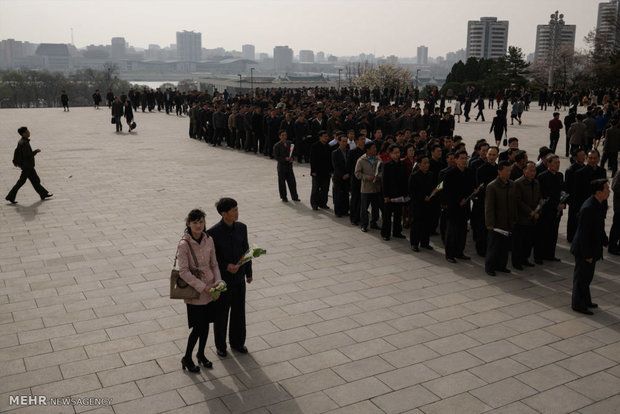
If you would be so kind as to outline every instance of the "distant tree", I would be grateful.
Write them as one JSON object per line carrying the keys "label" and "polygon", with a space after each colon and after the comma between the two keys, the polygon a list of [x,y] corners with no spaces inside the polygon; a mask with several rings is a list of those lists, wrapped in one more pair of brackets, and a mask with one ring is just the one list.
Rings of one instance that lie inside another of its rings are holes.
{"label": "distant tree", "polygon": [[393,89],[397,91],[402,91],[411,86],[413,78],[412,73],[407,69],[388,63],[376,67],[372,67],[364,72],[354,80],[354,85],[357,87],[367,87],[371,90],[375,88],[384,89],[384,88]]}
{"label": "distant tree", "polygon": [[511,84],[520,87],[525,86],[527,83],[526,75],[528,74],[528,68],[530,65],[526,60],[521,48],[513,46],[509,46],[507,55],[505,58],[505,62],[508,79]]}
{"label": "distant tree", "polygon": [[585,41],[588,47],[592,70],[597,79],[598,86],[612,86],[616,87],[620,82],[620,53],[615,48],[611,36],[598,32],[593,28],[585,37]]}

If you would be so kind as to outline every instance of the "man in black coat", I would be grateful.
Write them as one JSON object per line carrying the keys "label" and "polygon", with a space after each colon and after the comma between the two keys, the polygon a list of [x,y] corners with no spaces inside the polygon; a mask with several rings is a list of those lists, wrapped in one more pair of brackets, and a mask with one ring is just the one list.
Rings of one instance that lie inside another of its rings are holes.
{"label": "man in black coat", "polygon": [[575,182],[575,173],[583,168],[586,157],[585,150],[582,148],[577,148],[573,150],[572,163],[570,167],[565,170],[565,178],[566,190],[570,195],[567,201],[568,205],[567,237],[568,243],[572,242],[576,230],[578,219],[578,214],[580,206],[576,206],[575,195],[575,191],[576,187]]}
{"label": "man in black coat", "polygon": [[592,315],[591,309],[599,306],[592,302],[589,286],[593,278],[594,274],[596,261],[602,259],[603,248],[609,244],[605,230],[605,217],[607,206],[606,201],[610,194],[609,184],[605,178],[592,181],[591,186],[593,195],[584,202],[580,210],[578,226],[571,247],[571,252],[575,257],[575,262],[572,297],[572,309],[577,312]]}
{"label": "man in black coat", "polygon": [[21,137],[14,152],[13,164],[22,170],[20,177],[17,182],[5,198],[8,201],[13,204],[17,204],[16,197],[19,190],[25,183],[28,179],[42,200],[53,196],[40,184],[40,179],[35,169],[35,155],[42,151],[39,148],[33,151],[30,145],[30,132],[25,126],[19,128],[18,132]]}
{"label": "man in black coat", "polygon": [[429,156],[423,153],[418,156],[417,160],[418,168],[410,175],[408,183],[409,194],[411,198],[411,204],[410,202],[412,222],[410,230],[410,246],[413,251],[418,252],[420,246],[429,250],[433,250],[429,243],[432,226],[428,218],[434,213],[433,210],[431,195],[435,187],[435,178],[430,170]]}
{"label": "man in black coat", "polygon": [[351,195],[350,202],[350,223],[356,226],[360,224],[361,202],[361,181],[354,175],[356,164],[359,158],[366,153],[365,148],[365,142],[366,138],[363,136],[358,136],[355,140],[356,147],[349,151],[346,164],[347,171],[350,176],[350,191]]}
{"label": "man in black coat", "polygon": [[540,184],[541,197],[549,199],[542,209],[538,225],[537,234],[534,251],[535,264],[543,264],[543,260],[560,261],[555,255],[558,235],[558,228],[562,213],[565,207],[565,203],[560,203],[561,199],[561,194],[565,187],[564,183],[563,174],[559,172],[560,160],[558,156],[550,153],[547,157],[547,170],[542,173],[537,177]]}
{"label": "man in black coat", "polygon": [[312,179],[312,186],[310,202],[313,210],[318,210],[319,207],[323,209],[329,209],[327,204],[330,180],[332,171],[331,154],[330,148],[328,142],[328,136],[326,131],[319,132],[319,141],[314,144],[311,148],[310,155],[310,168]]}
{"label": "man in black coat", "polygon": [[293,170],[293,158],[290,150],[291,144],[287,139],[287,134],[285,130],[280,130],[279,135],[279,142],[274,145],[273,150],[273,155],[277,162],[278,185],[280,197],[283,202],[288,202],[286,187],[287,183],[293,201],[299,201],[298,195],[296,187],[296,182]]}
{"label": "man in black coat", "polygon": [[585,166],[581,169],[575,172],[574,179],[574,190],[575,192],[573,201],[578,212],[582,204],[591,196],[591,188],[590,184],[593,180],[606,178],[606,170],[598,165],[600,158],[598,151],[593,149],[588,152]]}
{"label": "man in black coat", "polygon": [[[381,237],[386,241],[390,239],[390,232],[394,238],[406,238],[402,233],[402,209],[404,205],[404,199],[408,194],[406,169],[404,164],[400,159],[400,147],[396,144],[391,144],[388,149],[391,159],[383,165],[382,189],[384,201],[383,206]],[[401,198],[403,201],[396,201]],[[393,227],[392,224],[392,216],[393,218]]]}
{"label": "man in black coat", "polygon": [[348,215],[349,211],[349,200],[350,174],[347,168],[347,159],[349,155],[348,138],[344,135],[340,135],[338,138],[338,147],[332,151],[331,155],[333,170],[333,191],[334,211],[336,216],[340,217]]}
{"label": "man in black coat", "polygon": [[[246,334],[245,300],[246,294],[246,283],[251,283],[253,279],[252,262],[250,261],[240,266],[238,264],[248,250],[249,246],[246,225],[238,221],[238,209],[237,202],[230,198],[222,198],[216,204],[217,211],[222,216],[222,220],[209,229],[208,233],[213,239],[218,265],[222,279],[226,282],[227,291],[221,293],[216,305],[218,309],[214,326],[214,339],[218,356],[223,357],[227,356],[226,345],[227,330],[229,331],[229,342],[232,349],[243,354],[249,352],[245,346]],[[229,312],[230,314],[230,327],[227,329],[229,324]]]}
{"label": "man in black coat", "polygon": [[498,157],[498,148],[492,145],[486,152],[485,161],[475,172],[476,182],[476,186],[485,185],[474,199],[473,204],[471,218],[471,226],[477,254],[482,257],[486,256],[487,246],[487,238],[488,234],[485,223],[485,207],[486,185],[496,179],[498,175],[497,165],[496,161]]}

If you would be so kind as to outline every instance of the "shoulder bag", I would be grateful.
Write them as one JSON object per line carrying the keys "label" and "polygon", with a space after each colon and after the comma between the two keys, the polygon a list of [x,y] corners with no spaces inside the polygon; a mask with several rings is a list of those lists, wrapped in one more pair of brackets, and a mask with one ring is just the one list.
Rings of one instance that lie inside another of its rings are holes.
{"label": "shoulder bag", "polygon": [[[170,277],[170,299],[198,299],[201,294],[180,277],[179,271],[176,267],[178,252],[178,248],[176,253],[173,268]],[[196,256],[190,243],[186,241],[187,243],[194,261],[195,269],[190,268],[190,272],[197,278],[201,277],[201,272],[198,268],[198,262]]]}

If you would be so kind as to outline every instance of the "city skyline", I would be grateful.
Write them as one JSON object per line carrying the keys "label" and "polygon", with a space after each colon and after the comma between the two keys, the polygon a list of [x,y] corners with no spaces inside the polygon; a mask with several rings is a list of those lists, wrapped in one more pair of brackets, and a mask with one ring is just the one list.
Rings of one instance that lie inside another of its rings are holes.
{"label": "city skyline", "polygon": [[[242,44],[255,44],[256,54],[272,51],[274,46],[286,44],[298,54],[300,50],[311,50],[339,56],[354,56],[363,53],[385,56],[415,57],[418,45],[428,46],[429,56],[437,57],[466,47],[467,21],[489,16],[510,21],[508,45],[521,47],[526,55],[535,51],[536,25],[548,23],[549,14],[557,10],[565,14],[567,22],[577,26],[575,48],[585,47],[583,36],[596,26],[599,1],[586,5],[578,1],[547,1],[540,8],[540,2],[525,0],[516,5],[485,0],[472,0],[464,4],[455,0],[435,0],[432,15],[439,17],[445,28],[443,34],[437,33],[437,20],[417,17],[428,1],[416,0],[409,1],[391,0],[380,2],[367,0],[313,1],[264,1],[259,8],[249,1],[218,2],[186,0],[174,5],[176,10],[196,9],[196,13],[184,14],[176,20],[168,14],[169,3],[156,0],[148,1],[136,0],[120,2],[113,0],[104,3],[87,0],[60,0],[53,2],[34,0],[0,0],[0,39],[10,38],[37,43],[71,43],[71,28],[75,47],[110,44],[110,37],[124,37],[130,45],[147,49],[149,44],[158,44],[165,47],[175,42],[175,32],[185,30],[203,32],[202,47],[207,49],[221,47],[230,50],[240,50]],[[92,15],[101,15],[101,25],[111,30],[93,29]],[[296,17],[303,17],[308,23],[308,30],[299,30],[300,25]],[[242,30],[232,30],[227,26],[242,19],[244,25],[234,24]],[[166,23],[153,24],[153,28],[135,22],[160,22],[163,17]],[[389,32],[380,28],[386,19],[391,19]],[[105,16],[117,7],[124,12]],[[286,6],[286,19],[282,19],[282,9]],[[360,23],[365,21],[367,28],[360,30]],[[403,36],[411,38],[411,42],[401,41]],[[34,27],[24,23],[38,21]],[[389,13],[397,7],[400,13]],[[329,6],[329,14],[323,7]],[[111,18],[114,24],[107,23]]]}

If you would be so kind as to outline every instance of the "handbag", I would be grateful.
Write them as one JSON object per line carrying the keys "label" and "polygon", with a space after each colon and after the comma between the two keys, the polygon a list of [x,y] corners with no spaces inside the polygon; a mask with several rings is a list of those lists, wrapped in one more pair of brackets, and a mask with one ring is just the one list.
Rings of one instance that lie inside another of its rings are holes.
{"label": "handbag", "polygon": [[111,120],[111,124],[116,124],[116,120],[115,117],[112,117]]}
{"label": "handbag", "polygon": [[[176,267],[178,252],[178,248],[176,253],[173,267],[170,278],[170,299],[197,299],[200,297],[200,293],[191,286],[184,280],[180,276],[179,270]],[[188,245],[196,267],[194,270],[190,268],[190,272],[197,278],[201,277],[201,272],[198,268],[198,262],[196,256],[190,243],[186,241]]]}
{"label": "handbag", "polygon": [[132,122],[130,126],[132,129],[135,129],[137,125],[136,124],[135,122]]}

